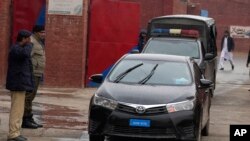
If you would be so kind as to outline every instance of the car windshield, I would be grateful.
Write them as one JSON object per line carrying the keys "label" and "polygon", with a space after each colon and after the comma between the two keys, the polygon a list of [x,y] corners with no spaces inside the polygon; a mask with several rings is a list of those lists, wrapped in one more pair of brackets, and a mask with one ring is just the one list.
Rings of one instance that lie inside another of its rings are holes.
{"label": "car windshield", "polygon": [[150,40],[145,49],[144,53],[164,54],[183,56],[187,56],[191,57],[195,59],[200,59],[199,46],[197,42],[196,41],[186,40],[168,40],[160,39],[156,39],[154,40]]}
{"label": "car windshield", "polygon": [[[131,84],[160,85],[189,85],[192,83],[192,79],[189,67],[187,63],[181,62],[169,62],[165,61],[133,60],[123,60],[117,65],[116,65],[112,72],[110,74],[108,78],[111,81],[115,83],[127,83]],[[125,76],[124,72],[127,72]],[[120,76],[122,75],[123,77]]]}

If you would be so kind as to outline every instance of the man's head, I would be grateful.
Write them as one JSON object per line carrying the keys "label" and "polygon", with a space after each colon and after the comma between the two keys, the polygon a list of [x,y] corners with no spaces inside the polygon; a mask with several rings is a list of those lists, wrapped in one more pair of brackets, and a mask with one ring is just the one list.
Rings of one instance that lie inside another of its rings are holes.
{"label": "man's head", "polygon": [[27,30],[23,29],[19,31],[17,36],[17,40],[16,41],[21,44],[24,45],[30,43],[30,37],[32,33]]}
{"label": "man's head", "polygon": [[146,37],[147,33],[148,32],[144,29],[143,28],[140,32],[140,36],[145,37]]}
{"label": "man's head", "polygon": [[230,34],[228,30],[227,30],[224,32],[224,36],[228,37]]}
{"label": "man's head", "polygon": [[32,32],[39,38],[42,40],[45,38],[45,29],[43,25],[35,25],[33,28]]}

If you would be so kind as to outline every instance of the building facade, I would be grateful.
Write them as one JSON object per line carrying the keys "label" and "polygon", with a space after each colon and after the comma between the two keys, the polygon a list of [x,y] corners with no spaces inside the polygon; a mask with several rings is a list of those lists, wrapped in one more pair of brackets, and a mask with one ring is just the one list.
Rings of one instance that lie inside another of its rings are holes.
{"label": "building facade", "polygon": [[[250,20],[249,16],[250,12],[250,1],[246,0],[191,0],[101,0],[75,0],[82,1],[82,15],[53,14],[48,12],[49,3],[54,0],[39,0],[40,4],[37,3],[31,4],[29,0],[0,0],[0,20],[1,24],[0,33],[0,86],[4,86],[6,77],[8,51],[9,47],[14,41],[16,32],[22,27],[31,30],[33,24],[40,22],[36,19],[25,24],[17,10],[21,11],[20,4],[26,5],[24,8],[31,10],[44,8],[42,4],[46,5],[44,10],[45,18],[44,22],[46,29],[46,36],[45,47],[47,61],[43,84],[47,87],[84,87],[89,84],[88,77],[94,73],[105,73],[113,64],[116,60],[124,54],[129,52],[137,42],[137,37],[140,29],[146,28],[149,20],[154,17],[158,16],[174,14],[188,14],[201,15],[203,10],[210,17],[216,19],[218,33],[217,44],[219,51],[220,45],[220,39],[222,38],[223,32],[231,26],[249,26]],[[236,38],[236,51],[241,52],[247,51],[250,44],[249,38]],[[24,14],[24,18],[30,15],[35,17],[41,13],[26,11],[26,15]],[[32,8],[26,6],[34,6]],[[10,17],[14,17],[12,20]]]}

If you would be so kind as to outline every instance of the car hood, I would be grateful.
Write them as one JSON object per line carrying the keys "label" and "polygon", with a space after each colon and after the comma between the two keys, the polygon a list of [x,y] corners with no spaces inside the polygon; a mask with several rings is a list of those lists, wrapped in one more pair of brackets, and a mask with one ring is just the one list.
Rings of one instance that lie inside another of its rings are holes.
{"label": "car hood", "polygon": [[99,96],[115,100],[119,102],[129,103],[136,104],[152,105],[155,104],[164,104],[183,101],[189,99],[193,98],[195,95],[195,87],[194,85],[186,86],[163,86],[143,85],[131,85],[119,83],[115,83],[107,82],[106,83],[100,86],[96,93]]}

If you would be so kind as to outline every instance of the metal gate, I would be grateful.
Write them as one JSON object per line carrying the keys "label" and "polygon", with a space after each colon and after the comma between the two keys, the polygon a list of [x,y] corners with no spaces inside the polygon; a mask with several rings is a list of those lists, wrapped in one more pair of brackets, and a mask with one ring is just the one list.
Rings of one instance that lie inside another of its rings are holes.
{"label": "metal gate", "polygon": [[43,25],[45,24],[45,14],[46,0],[13,0],[12,4],[13,8],[12,31],[13,30],[12,36],[12,40],[15,41],[17,34],[18,30],[22,29],[26,29],[31,31],[33,26],[36,24]]}
{"label": "metal gate", "polygon": [[88,81],[89,76],[96,73],[102,73],[106,75],[112,65],[123,55],[129,52],[137,43],[138,36],[139,32],[140,18],[140,5],[136,3],[116,1],[117,0],[91,0],[90,7],[89,32],[87,59],[87,71],[86,82],[87,86],[95,86],[95,84]]}

